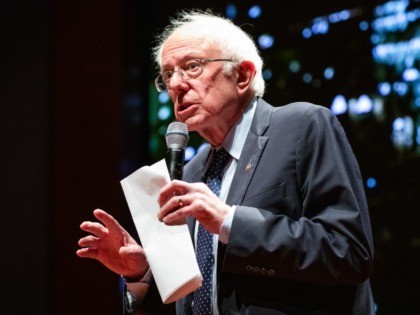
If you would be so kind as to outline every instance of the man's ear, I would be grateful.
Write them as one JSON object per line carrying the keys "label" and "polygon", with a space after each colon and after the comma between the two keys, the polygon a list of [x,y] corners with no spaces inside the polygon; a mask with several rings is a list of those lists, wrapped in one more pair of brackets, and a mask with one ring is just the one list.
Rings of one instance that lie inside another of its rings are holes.
{"label": "man's ear", "polygon": [[238,71],[238,78],[237,80],[238,92],[242,93],[248,90],[248,88],[250,85],[256,73],[255,66],[251,61],[243,61],[239,64]]}

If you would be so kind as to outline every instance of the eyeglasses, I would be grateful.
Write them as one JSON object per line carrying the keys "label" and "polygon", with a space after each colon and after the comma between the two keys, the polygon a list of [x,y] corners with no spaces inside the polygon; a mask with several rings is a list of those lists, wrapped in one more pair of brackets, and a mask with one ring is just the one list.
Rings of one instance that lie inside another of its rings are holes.
{"label": "eyeglasses", "polygon": [[[168,70],[159,75],[155,80],[156,89],[160,92],[167,90],[167,86],[175,73],[178,72],[184,80],[189,80],[197,77],[202,74],[203,70],[203,64],[210,62],[218,62],[222,61],[229,62],[237,62],[237,59],[198,59],[194,60],[187,61],[182,67],[179,66],[174,69],[176,70]],[[175,69],[178,68],[178,70]]]}

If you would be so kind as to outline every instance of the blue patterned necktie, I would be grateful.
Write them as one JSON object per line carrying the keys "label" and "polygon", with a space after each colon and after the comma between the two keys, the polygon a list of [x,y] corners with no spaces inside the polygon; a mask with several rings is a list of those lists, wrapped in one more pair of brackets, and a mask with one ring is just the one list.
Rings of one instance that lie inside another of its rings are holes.
{"label": "blue patterned necktie", "polygon": [[[196,254],[199,267],[203,278],[203,285],[195,291],[193,295],[193,303],[192,307],[193,315],[212,315],[212,309],[211,305],[212,297],[212,279],[214,262],[213,247],[213,234],[209,232],[200,224],[198,228]],[[220,193],[222,178],[221,173],[229,158],[229,154],[222,147],[218,151],[214,151],[213,155],[213,159],[206,175],[205,183],[218,197]]]}

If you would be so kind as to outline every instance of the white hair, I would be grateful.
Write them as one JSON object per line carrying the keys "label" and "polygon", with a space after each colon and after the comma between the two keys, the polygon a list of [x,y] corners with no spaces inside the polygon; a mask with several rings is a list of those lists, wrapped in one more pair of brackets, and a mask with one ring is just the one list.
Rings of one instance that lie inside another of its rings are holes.
{"label": "white hair", "polygon": [[[162,65],[162,53],[165,42],[174,32],[180,29],[187,29],[189,33],[214,45],[220,49],[224,54],[223,58],[232,58],[237,59],[238,63],[245,61],[249,61],[253,63],[255,67],[256,73],[251,84],[251,88],[256,96],[263,96],[265,89],[265,83],[262,74],[262,70],[263,62],[258,50],[251,36],[237,26],[230,20],[209,12],[195,11],[182,11],[177,18],[171,20],[170,23],[157,38],[157,44],[153,51],[154,58],[160,69]],[[232,63],[226,63],[225,70],[230,73],[233,67]]]}

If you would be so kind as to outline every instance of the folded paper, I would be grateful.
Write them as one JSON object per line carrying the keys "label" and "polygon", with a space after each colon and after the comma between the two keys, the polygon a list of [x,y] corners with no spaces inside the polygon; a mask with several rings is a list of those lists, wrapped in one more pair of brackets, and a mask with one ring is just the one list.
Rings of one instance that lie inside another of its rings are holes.
{"label": "folded paper", "polygon": [[168,226],[158,220],[157,215],[160,208],[157,201],[160,189],[170,181],[165,159],[153,164],[154,165],[142,167],[121,181],[122,186],[130,211],[147,258],[163,303],[167,304],[178,300],[201,286],[202,279],[196,259],[191,237],[186,224],[174,226]]}

